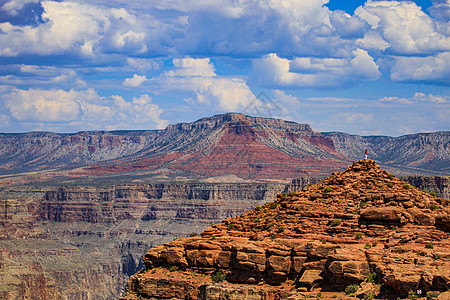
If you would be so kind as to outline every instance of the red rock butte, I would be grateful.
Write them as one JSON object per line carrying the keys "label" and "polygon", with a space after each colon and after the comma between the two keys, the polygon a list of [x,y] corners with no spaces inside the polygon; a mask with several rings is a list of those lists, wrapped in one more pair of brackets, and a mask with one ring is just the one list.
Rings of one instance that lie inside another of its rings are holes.
{"label": "red rock butte", "polygon": [[313,295],[328,298],[344,298],[357,296],[364,299],[405,297],[418,289],[444,298],[449,295],[450,280],[450,200],[436,197],[413,187],[380,168],[372,159],[355,161],[346,171],[334,173],[322,182],[292,193],[278,195],[275,201],[256,208],[235,218],[227,218],[220,224],[213,224],[198,236],[194,234],[190,237],[176,240],[149,250],[144,257],[146,269],[132,276],[121,299],[304,299]]}

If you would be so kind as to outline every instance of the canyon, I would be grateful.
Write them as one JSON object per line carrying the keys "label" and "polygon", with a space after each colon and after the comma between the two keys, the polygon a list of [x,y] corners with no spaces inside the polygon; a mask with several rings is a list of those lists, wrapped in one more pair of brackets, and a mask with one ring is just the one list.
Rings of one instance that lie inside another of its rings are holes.
{"label": "canyon", "polygon": [[[151,248],[202,231],[213,223],[219,223],[224,219],[237,216],[273,200],[281,193],[299,191],[326,178],[321,176],[297,178],[288,183],[220,182],[176,182],[172,181],[143,184],[127,184],[99,186],[68,185],[64,186],[30,185],[9,187],[0,189],[0,274],[2,281],[0,285],[1,299],[27,298],[32,299],[118,299],[127,278],[143,268],[143,255]],[[422,189],[435,192],[439,196],[449,197],[450,182],[448,177],[403,177]],[[227,177],[216,180],[231,180]]]}
{"label": "canyon", "polygon": [[[194,237],[210,226],[243,214],[277,199],[277,195],[296,193],[322,182],[333,172],[342,171],[354,160],[359,159],[366,148],[380,166],[416,188],[434,193],[438,198],[450,198],[450,181],[449,132],[422,133],[398,137],[364,137],[335,132],[321,133],[313,131],[309,125],[274,119],[252,117],[234,113],[228,113],[191,122],[169,125],[165,130],[135,131],[96,131],[65,134],[38,132],[15,134],[0,134],[0,281],[0,299],[117,299],[122,293],[128,278],[145,267],[143,256],[149,249],[190,236]],[[221,293],[234,293],[236,287],[203,286],[207,289],[219,289]],[[240,292],[262,295],[263,291],[245,286]],[[159,279],[152,279],[156,285]]]}

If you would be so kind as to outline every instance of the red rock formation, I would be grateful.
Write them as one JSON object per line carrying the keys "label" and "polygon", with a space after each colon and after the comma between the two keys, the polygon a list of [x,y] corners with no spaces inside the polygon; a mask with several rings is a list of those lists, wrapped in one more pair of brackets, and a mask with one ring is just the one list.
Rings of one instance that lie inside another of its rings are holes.
{"label": "red rock formation", "polygon": [[[361,285],[356,293],[362,297],[389,297],[406,296],[408,292],[417,290],[443,292],[450,288],[450,200],[441,198],[436,198],[411,186],[383,170],[371,160],[356,161],[345,172],[335,173],[323,181],[298,192],[279,194],[277,200],[234,218],[228,218],[208,228],[198,237],[179,239],[148,251],[144,258],[146,270],[131,277],[123,299],[164,299],[173,297],[179,299],[225,299],[232,289],[241,294],[241,299],[302,299],[305,292],[341,293],[349,284]],[[226,282],[219,284],[210,281],[218,271],[226,275]]]}

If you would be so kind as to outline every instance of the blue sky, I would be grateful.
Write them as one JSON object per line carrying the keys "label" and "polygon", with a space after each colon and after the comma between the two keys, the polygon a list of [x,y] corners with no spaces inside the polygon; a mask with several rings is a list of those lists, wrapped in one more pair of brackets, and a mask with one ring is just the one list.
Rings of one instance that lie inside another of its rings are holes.
{"label": "blue sky", "polygon": [[252,115],[276,117],[309,124],[317,131],[340,131],[363,135],[400,135],[419,132],[450,130],[450,0],[416,1],[288,0],[198,0],[194,1],[178,0],[126,1],[122,0],[74,0],[70,1],[4,0],[0,2],[0,132],[50,131],[61,132],[75,132],[85,130],[146,129],[164,128],[169,123],[187,122],[224,112],[240,112]]}

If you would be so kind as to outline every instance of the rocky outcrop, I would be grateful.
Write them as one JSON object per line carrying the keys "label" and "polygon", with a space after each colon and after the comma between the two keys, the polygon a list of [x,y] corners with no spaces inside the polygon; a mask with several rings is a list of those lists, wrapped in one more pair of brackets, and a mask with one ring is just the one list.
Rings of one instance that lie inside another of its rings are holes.
{"label": "rocky outcrop", "polygon": [[[234,218],[226,218],[219,224],[214,224],[197,237],[181,239],[150,249],[144,257],[146,269],[131,277],[123,299],[163,299],[173,297],[177,299],[204,299],[201,292],[207,289],[230,289],[234,286],[243,286],[264,292],[271,289],[271,299],[300,298],[305,292],[330,291],[340,294],[348,285],[365,283],[359,288],[368,291],[373,291],[380,297],[406,296],[408,292],[417,290],[443,292],[450,288],[450,229],[449,224],[450,200],[436,197],[415,188],[380,168],[371,160],[356,161],[344,172],[334,173],[328,178],[301,191],[280,194],[275,202],[265,204]],[[165,294],[158,294],[152,286],[167,285],[167,281],[178,281],[178,286],[189,286],[184,295],[175,295],[165,288]],[[219,275],[226,278],[223,284],[213,283],[222,280]],[[190,281],[193,277],[198,279],[194,282]],[[149,287],[145,282],[153,282]]]}

